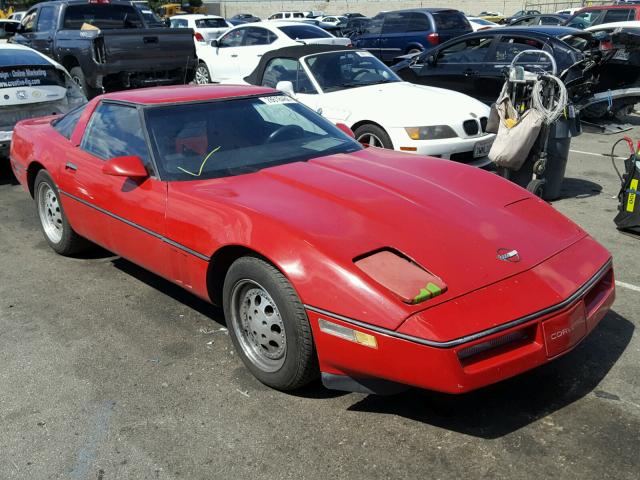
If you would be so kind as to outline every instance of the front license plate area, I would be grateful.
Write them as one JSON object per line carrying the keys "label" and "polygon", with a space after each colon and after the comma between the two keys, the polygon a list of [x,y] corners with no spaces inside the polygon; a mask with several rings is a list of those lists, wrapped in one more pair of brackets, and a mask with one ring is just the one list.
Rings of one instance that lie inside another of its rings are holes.
{"label": "front license plate area", "polygon": [[568,311],[557,316],[542,323],[543,334],[545,339],[546,355],[550,358],[560,354],[572,347],[582,339],[586,334],[586,312],[584,302],[580,301],[578,304]]}
{"label": "front license plate area", "polygon": [[474,147],[474,151],[473,154],[474,158],[484,157],[488,155],[490,150],[493,143],[493,140],[488,140],[490,141],[477,142]]}

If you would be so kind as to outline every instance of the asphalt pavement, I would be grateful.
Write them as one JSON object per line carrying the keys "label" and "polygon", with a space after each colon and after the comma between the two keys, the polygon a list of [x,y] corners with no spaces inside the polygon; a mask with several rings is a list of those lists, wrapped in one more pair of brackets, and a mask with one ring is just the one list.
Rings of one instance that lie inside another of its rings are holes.
{"label": "asphalt pavement", "polygon": [[[317,383],[293,394],[274,391],[254,380],[234,353],[221,312],[167,282],[105,251],[97,250],[82,258],[63,258],[49,249],[42,237],[31,198],[15,184],[4,161],[0,181],[0,479],[291,479],[486,478],[639,479],[640,471],[640,240],[617,233],[612,220],[616,213],[619,182],[607,155],[616,136],[586,133],[573,141],[563,198],[552,204],[586,229],[613,253],[618,284],[616,304],[595,331],[574,351],[556,361],[518,377],[461,397],[414,390],[390,398],[328,391]],[[629,134],[640,139],[639,126]]]}

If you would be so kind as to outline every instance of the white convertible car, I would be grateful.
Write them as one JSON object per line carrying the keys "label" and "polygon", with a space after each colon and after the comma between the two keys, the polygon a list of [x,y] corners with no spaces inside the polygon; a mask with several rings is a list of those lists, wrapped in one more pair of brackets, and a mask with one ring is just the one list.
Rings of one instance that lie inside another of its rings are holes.
{"label": "white convertible car", "polygon": [[335,123],[344,123],[352,129],[360,142],[375,146],[454,160],[481,167],[491,164],[487,156],[496,135],[485,133],[489,110],[486,105],[466,95],[449,90],[406,83],[368,51],[318,45],[281,48],[265,54],[256,69],[242,80],[247,83],[273,87],[285,92]]}
{"label": "white convertible car", "polygon": [[246,76],[255,68],[263,55],[269,51],[293,45],[310,44],[351,45],[351,40],[347,38],[339,38],[318,27],[300,22],[291,22],[272,21],[239,25],[229,30],[223,35],[209,44],[196,46],[196,52],[199,59],[195,80],[199,84],[214,82],[226,82]]}

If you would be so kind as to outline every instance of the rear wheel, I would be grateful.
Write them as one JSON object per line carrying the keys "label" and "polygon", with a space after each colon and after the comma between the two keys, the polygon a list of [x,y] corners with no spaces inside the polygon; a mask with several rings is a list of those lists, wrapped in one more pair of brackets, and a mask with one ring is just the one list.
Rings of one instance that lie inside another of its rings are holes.
{"label": "rear wheel", "polygon": [[391,149],[393,149],[393,145],[389,136],[384,130],[376,125],[370,124],[366,124],[357,128],[354,133],[357,141],[361,143],[376,147]]}
{"label": "rear wheel", "polygon": [[242,360],[255,377],[263,383],[279,390],[291,390],[301,387],[318,376],[317,360],[310,325],[304,308],[291,284],[274,266],[263,260],[255,257],[242,257],[232,264],[225,279],[223,294],[224,311],[232,341]]}
{"label": "rear wheel", "polygon": [[201,85],[207,84],[211,83],[211,79],[208,67],[206,65],[204,62],[199,62],[195,74],[195,83]]}
{"label": "rear wheel", "polygon": [[43,233],[47,242],[53,250],[62,255],[68,256],[79,252],[86,249],[90,245],[87,240],[77,234],[71,227],[65,215],[64,210],[60,202],[60,197],[58,189],[53,180],[46,170],[40,170],[36,177],[34,185],[34,199],[36,204],[38,215]]}
{"label": "rear wheel", "polygon": [[79,66],[71,68],[70,72],[69,72],[72,79],[76,84],[83,92],[88,99],[90,99],[100,94],[100,90],[96,89],[92,87],[87,83],[86,78],[82,70]]}

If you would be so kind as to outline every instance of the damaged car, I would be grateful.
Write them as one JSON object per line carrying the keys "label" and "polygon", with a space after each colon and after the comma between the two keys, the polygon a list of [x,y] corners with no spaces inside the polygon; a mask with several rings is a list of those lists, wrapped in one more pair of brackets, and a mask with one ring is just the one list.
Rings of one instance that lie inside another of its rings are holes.
{"label": "damaged car", "polygon": [[50,115],[60,115],[86,103],[86,98],[63,67],[49,58],[30,48],[14,44],[0,44],[0,159],[8,155],[14,125],[21,120]]}

